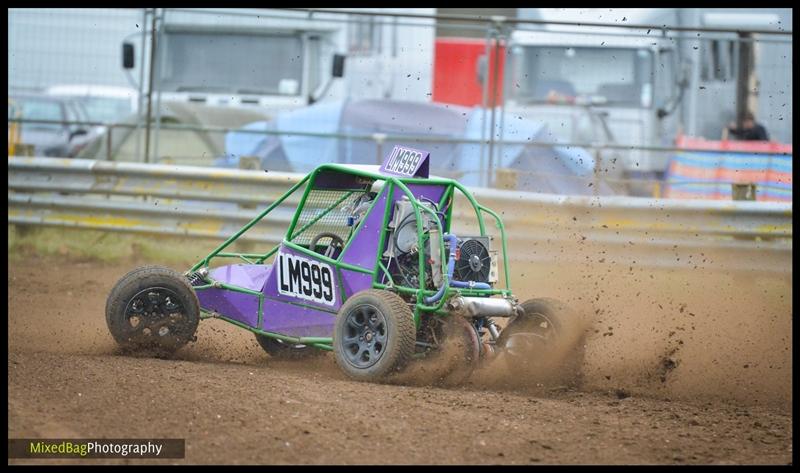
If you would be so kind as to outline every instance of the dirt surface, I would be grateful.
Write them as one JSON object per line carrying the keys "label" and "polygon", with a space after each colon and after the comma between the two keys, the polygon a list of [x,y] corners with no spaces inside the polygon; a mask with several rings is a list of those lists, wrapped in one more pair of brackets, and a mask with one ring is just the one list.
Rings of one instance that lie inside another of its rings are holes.
{"label": "dirt surface", "polygon": [[169,460],[176,463],[366,463],[657,464],[784,464],[792,462],[791,357],[791,280],[752,274],[675,273],[668,271],[609,271],[605,266],[540,267],[534,272],[515,267],[515,290],[521,295],[559,297],[584,316],[587,326],[581,384],[577,387],[541,387],[509,376],[500,359],[477,371],[463,387],[445,389],[421,385],[378,385],[348,381],[338,370],[330,354],[310,362],[278,361],[263,353],[250,333],[218,320],[202,321],[197,340],[169,360],[121,356],[106,328],[103,309],[109,290],[133,265],[27,259],[8,264],[8,339],[9,437],[126,438],[186,438],[186,460]]}

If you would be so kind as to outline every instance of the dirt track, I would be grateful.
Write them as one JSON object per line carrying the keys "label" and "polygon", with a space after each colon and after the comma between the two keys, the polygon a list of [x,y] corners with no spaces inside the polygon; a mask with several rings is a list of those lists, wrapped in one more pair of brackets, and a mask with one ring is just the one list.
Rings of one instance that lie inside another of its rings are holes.
{"label": "dirt track", "polygon": [[[593,328],[587,340],[583,387],[579,390],[543,390],[514,386],[501,370],[478,372],[466,386],[456,389],[365,384],[348,381],[338,371],[330,355],[312,363],[275,361],[262,352],[250,334],[219,321],[203,321],[197,342],[182,350],[175,361],[119,356],[105,325],[103,310],[108,290],[131,266],[32,260],[9,264],[9,406],[9,437],[179,437],[187,439],[187,463],[632,463],[788,463],[792,461],[791,360],[791,289],[790,282],[738,277],[697,275],[703,286],[696,290],[689,275],[650,274],[602,280],[603,269],[546,268],[537,276],[523,278],[532,294],[559,296],[590,317]],[[684,291],[671,289],[677,280],[687,283]],[[634,300],[634,291],[645,293]]]}

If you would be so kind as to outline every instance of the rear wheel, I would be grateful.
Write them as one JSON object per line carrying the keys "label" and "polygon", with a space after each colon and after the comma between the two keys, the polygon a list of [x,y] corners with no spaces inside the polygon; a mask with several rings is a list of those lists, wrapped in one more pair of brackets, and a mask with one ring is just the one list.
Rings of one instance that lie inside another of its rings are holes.
{"label": "rear wheel", "polygon": [[353,295],[339,310],[333,338],[333,345],[336,362],[345,374],[354,379],[366,381],[383,381],[387,377],[402,370],[413,356],[416,336],[416,330],[412,313],[405,301],[394,293],[382,290],[366,290]]}
{"label": "rear wheel", "polygon": [[511,320],[498,339],[497,344],[506,360],[510,371],[517,381],[547,384],[578,384],[583,353],[582,344],[584,336],[582,323],[577,314],[562,303],[554,299],[543,298],[529,300],[521,304],[524,312]]}
{"label": "rear wheel", "polygon": [[457,386],[467,381],[476,367],[480,357],[480,343],[478,335],[470,321],[460,316],[451,315],[446,317],[431,316],[426,322],[418,338],[431,346],[429,353],[419,360],[419,373],[416,377],[418,381],[444,386]]}
{"label": "rear wheel", "polygon": [[199,303],[192,287],[183,275],[171,269],[160,266],[145,266],[132,271],[121,278],[114,287],[108,297],[106,307],[106,319],[109,330],[118,344],[125,349],[144,351],[150,351],[158,355],[166,355],[175,351],[193,339],[199,322]]}
{"label": "rear wheel", "polygon": [[311,357],[322,355],[323,351],[307,345],[299,344],[294,344],[259,334],[255,333],[255,337],[261,347],[272,357],[283,359],[306,359]]}

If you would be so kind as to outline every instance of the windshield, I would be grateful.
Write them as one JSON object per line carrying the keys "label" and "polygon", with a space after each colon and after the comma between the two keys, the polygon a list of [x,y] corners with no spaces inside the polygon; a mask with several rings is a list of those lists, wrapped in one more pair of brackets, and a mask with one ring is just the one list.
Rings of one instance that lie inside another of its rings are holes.
{"label": "windshield", "polygon": [[[13,105],[9,105],[9,119],[14,118],[21,118],[27,120],[41,120],[62,122],[63,118],[61,106],[58,102],[51,100],[32,98],[15,98]],[[25,127],[41,129],[60,129],[62,125],[55,123],[25,123]],[[11,115],[19,115],[14,117]]]}
{"label": "windshield", "polygon": [[522,103],[573,103],[643,107],[650,107],[652,102],[652,55],[647,49],[547,46],[517,46],[512,49],[511,73],[510,78],[513,82],[509,88],[512,92],[512,98]]}
{"label": "windshield", "polygon": [[165,35],[166,51],[161,87],[165,91],[253,94],[300,95],[303,66],[301,38],[297,35],[274,35],[235,33],[169,32]]}
{"label": "windshield", "polygon": [[131,100],[126,98],[87,97],[80,100],[82,103],[90,121],[97,122],[110,123],[117,122],[134,111],[131,104]]}

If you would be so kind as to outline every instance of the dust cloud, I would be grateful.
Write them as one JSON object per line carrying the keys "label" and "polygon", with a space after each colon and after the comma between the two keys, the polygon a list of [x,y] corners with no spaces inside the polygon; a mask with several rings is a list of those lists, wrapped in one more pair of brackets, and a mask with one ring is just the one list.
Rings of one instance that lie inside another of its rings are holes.
{"label": "dust cloud", "polygon": [[[580,348],[583,352],[580,377],[581,388],[680,399],[733,400],[750,404],[771,404],[786,407],[791,405],[792,297],[791,274],[722,269],[731,267],[736,254],[705,249],[699,261],[707,264],[670,268],[651,268],[629,265],[624,254],[615,254],[611,248],[587,248],[562,242],[537,249],[542,260],[557,262],[564,253],[581,256],[582,251],[592,259],[583,265],[543,263],[523,268],[511,266],[514,290],[520,299],[545,296],[559,298],[576,311],[587,325],[586,335]],[[511,247],[519,254],[533,250]]]}

